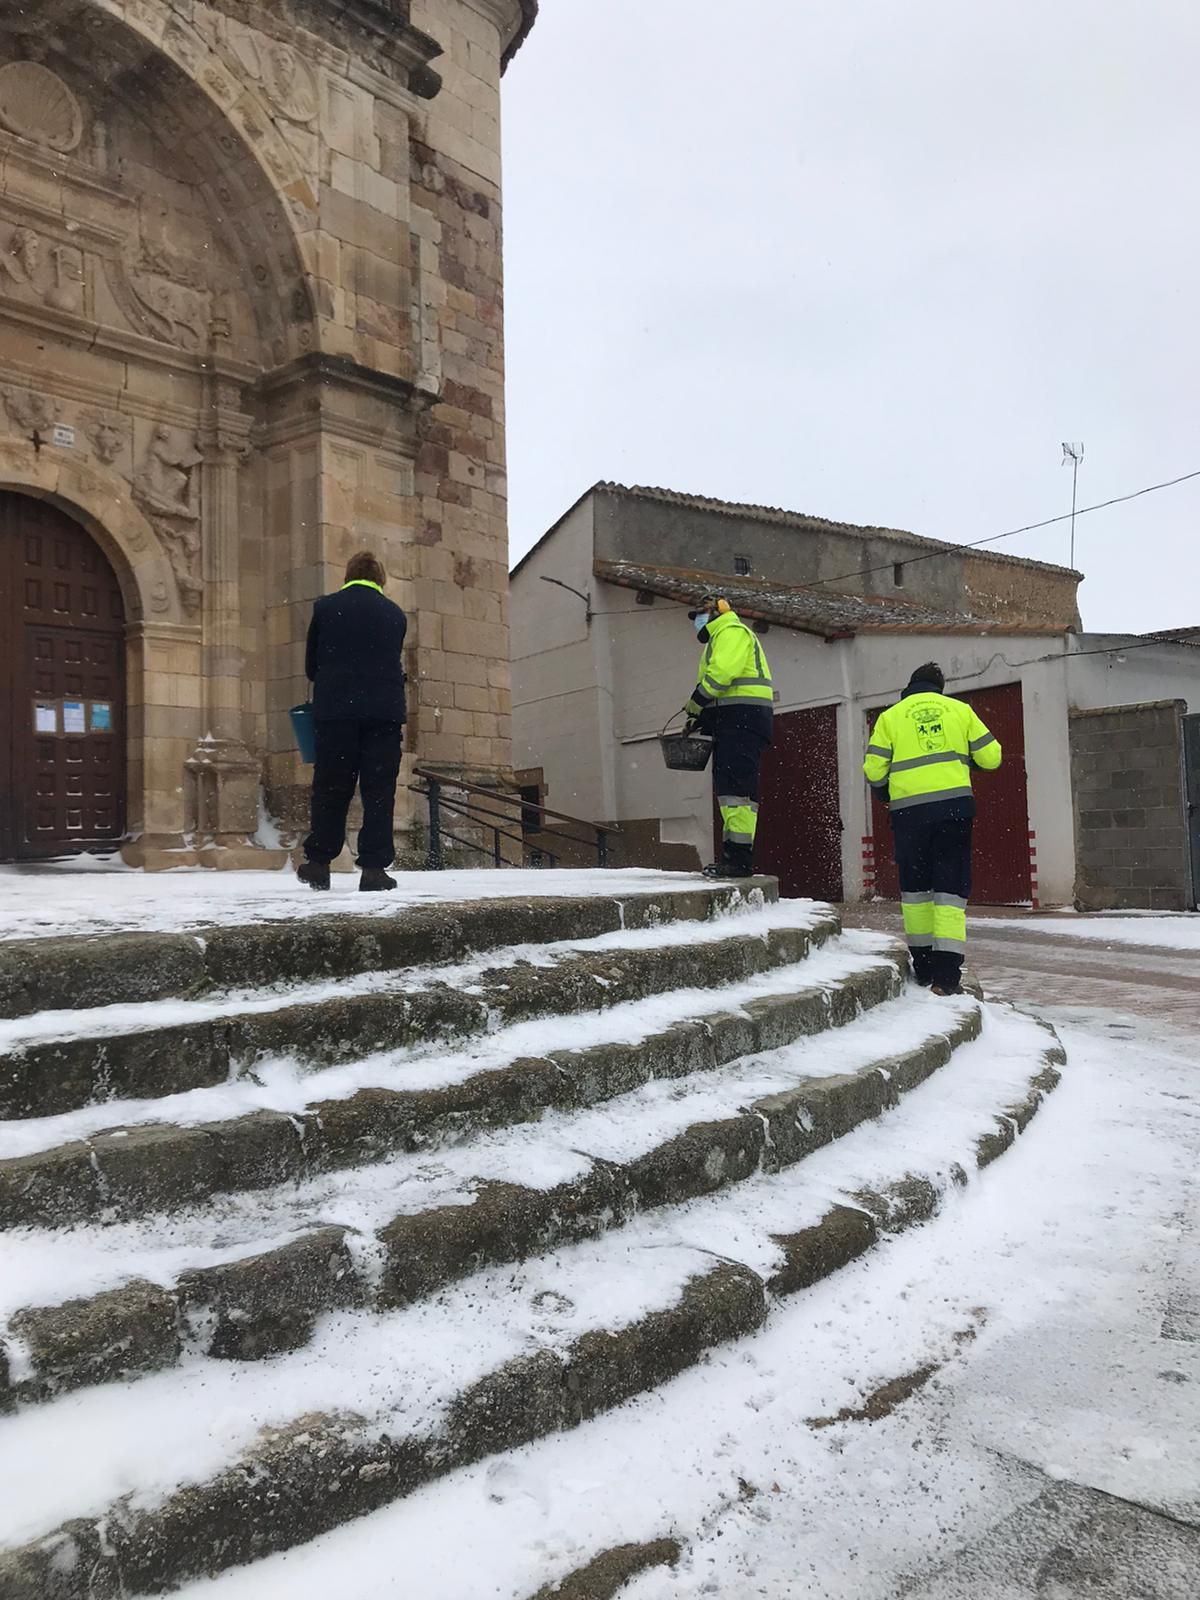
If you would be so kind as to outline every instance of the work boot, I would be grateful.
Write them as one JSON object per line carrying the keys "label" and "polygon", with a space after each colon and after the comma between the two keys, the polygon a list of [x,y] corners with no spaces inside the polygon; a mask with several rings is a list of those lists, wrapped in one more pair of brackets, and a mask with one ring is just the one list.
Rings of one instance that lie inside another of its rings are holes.
{"label": "work boot", "polygon": [[702,870],[702,876],[708,879],[719,880],[729,880],[744,879],[753,876],[753,868],[739,865],[725,860],[721,860],[705,866]]}
{"label": "work boot", "polygon": [[933,984],[931,987],[932,994],[938,997],[954,997],[962,994],[962,990],[959,985],[951,989],[940,984]]}
{"label": "work boot", "polygon": [[328,891],[330,887],[330,866],[326,863],[320,863],[306,860],[298,869],[297,874],[298,879],[315,891]]}
{"label": "work boot", "polygon": [[363,868],[359,888],[363,892],[369,892],[393,890],[397,887],[397,881],[393,878],[383,869]]}

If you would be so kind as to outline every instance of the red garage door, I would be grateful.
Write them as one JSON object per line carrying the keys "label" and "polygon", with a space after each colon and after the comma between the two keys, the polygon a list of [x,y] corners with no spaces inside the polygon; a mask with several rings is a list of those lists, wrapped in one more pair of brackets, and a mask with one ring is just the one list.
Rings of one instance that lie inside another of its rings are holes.
{"label": "red garage door", "polygon": [[[995,773],[974,772],[973,781],[977,799],[977,816],[974,835],[974,880],[971,900],[979,904],[1021,904],[1032,899],[1022,692],[1020,683],[956,695],[970,704],[1003,745],[1003,766]],[[886,899],[898,899],[898,888],[887,809],[872,796],[873,827],[877,873],[877,895]]]}
{"label": "red garage door", "polygon": [[843,897],[841,827],[837,755],[837,707],[824,707],[776,715],[774,722],[774,742],[765,757],[762,772],[762,796],[755,859],[756,869],[779,877],[783,896],[838,901]]}

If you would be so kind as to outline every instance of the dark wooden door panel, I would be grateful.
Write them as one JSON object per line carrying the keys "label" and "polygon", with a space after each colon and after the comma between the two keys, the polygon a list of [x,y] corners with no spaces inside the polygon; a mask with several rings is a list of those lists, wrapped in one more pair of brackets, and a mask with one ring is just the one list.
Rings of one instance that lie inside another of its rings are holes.
{"label": "dark wooden door panel", "polygon": [[[975,827],[972,901],[979,904],[1019,904],[1031,901],[1032,888],[1022,691],[1019,683],[955,695],[970,704],[1003,746],[1002,768],[992,773],[975,771],[971,777],[978,802]],[[872,794],[872,813],[876,868],[876,894],[883,899],[898,899],[899,890],[887,807]],[[872,727],[881,707],[868,715]]]}
{"label": "dark wooden door panel", "polygon": [[837,742],[837,708],[831,706],[785,713],[774,717],[774,742],[763,759],[762,794],[755,860],[757,870],[779,876],[782,895],[836,901],[842,898],[842,827],[839,798]]}
{"label": "dark wooden door panel", "polygon": [[106,557],[85,530],[48,503],[0,492],[0,662],[5,678],[0,690],[0,857],[33,858],[65,853],[122,838],[125,824],[124,610],[119,585]]}

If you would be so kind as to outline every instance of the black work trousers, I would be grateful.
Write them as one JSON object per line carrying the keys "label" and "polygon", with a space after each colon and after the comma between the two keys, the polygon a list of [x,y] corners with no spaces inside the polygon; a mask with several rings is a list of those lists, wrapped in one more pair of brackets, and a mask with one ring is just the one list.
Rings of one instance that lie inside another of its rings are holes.
{"label": "black work trousers", "polygon": [[304,845],[307,860],[328,865],[339,855],[345,843],[347,815],[357,785],[361,791],[364,822],[359,833],[357,865],[366,869],[387,868],[394,860],[393,825],[396,787],[402,750],[403,724],[393,721],[343,719],[315,721],[315,758],[311,800],[311,832]]}
{"label": "black work trousers", "polygon": [[713,759],[713,782],[722,821],[724,862],[741,870],[752,870],[761,789],[760,772],[762,757],[770,743],[769,733],[763,728],[748,726],[743,719],[718,711],[712,721],[715,740]]}
{"label": "black work trousers", "polygon": [[892,814],[892,820],[905,930],[916,980],[954,992],[959,987],[966,946],[966,912],[971,884],[973,818],[921,817],[922,806],[913,807]]}

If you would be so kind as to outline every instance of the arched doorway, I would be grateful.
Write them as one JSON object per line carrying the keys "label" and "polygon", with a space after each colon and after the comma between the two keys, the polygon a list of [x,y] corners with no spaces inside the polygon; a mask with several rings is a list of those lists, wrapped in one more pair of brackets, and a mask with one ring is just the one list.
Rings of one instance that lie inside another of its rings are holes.
{"label": "arched doorway", "polygon": [[126,798],[124,601],[112,567],[89,533],[50,502],[0,490],[0,859],[23,860],[46,858],[116,844],[124,835]]}

